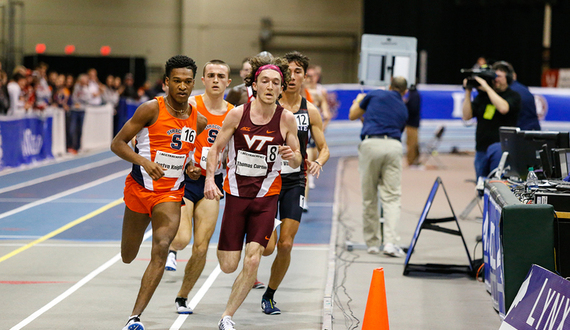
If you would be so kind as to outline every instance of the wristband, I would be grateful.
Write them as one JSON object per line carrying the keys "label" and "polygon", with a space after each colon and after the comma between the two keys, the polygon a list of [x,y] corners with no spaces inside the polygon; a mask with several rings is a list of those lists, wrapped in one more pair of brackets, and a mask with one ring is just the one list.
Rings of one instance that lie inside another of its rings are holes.
{"label": "wristband", "polygon": [[316,159],[315,163],[322,167],[322,166]]}

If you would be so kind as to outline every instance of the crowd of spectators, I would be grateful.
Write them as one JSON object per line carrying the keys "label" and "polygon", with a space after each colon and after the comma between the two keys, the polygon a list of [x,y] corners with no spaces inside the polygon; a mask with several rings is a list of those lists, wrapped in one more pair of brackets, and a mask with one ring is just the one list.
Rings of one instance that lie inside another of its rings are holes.
{"label": "crowd of spectators", "polygon": [[106,76],[104,83],[99,80],[97,70],[92,68],[77,76],[50,70],[48,64],[41,62],[33,70],[20,65],[13,70],[10,77],[3,69],[0,62],[0,115],[13,116],[19,116],[32,113],[40,114],[50,106],[56,107],[64,110],[66,114],[66,144],[68,153],[76,153],[80,148],[80,143],[86,106],[97,106],[110,103],[117,110],[121,97],[138,102],[144,102],[154,97],[157,93],[156,88],[151,88],[149,81],[137,89],[134,85],[134,78],[132,73],[126,74],[124,78],[110,74]]}

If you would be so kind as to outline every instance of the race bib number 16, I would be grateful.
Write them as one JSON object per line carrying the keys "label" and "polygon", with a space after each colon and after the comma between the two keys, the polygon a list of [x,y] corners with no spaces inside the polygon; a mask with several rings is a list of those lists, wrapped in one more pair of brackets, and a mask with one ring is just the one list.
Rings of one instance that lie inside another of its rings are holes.
{"label": "race bib number 16", "polygon": [[191,143],[194,143],[196,138],[196,131],[188,127],[184,127],[182,130],[181,139],[183,142]]}

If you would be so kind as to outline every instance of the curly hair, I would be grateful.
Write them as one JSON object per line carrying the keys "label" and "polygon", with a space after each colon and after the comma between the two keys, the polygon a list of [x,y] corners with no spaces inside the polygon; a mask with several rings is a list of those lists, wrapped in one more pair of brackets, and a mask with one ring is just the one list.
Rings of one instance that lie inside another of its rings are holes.
{"label": "curly hair", "polygon": [[303,68],[305,75],[309,66],[309,61],[310,61],[309,57],[308,57],[297,51],[293,51],[284,55],[284,57],[289,63],[294,62],[299,66]]}
{"label": "curly hair", "polygon": [[184,55],[177,55],[172,57],[166,62],[165,67],[165,73],[166,77],[170,77],[172,70],[178,68],[184,68],[191,69],[193,73],[193,78],[195,78],[197,69],[197,65],[193,59]]}
{"label": "curly hair", "polygon": [[[280,69],[283,76],[281,83],[284,93],[291,78],[289,70],[289,63],[286,59],[279,57],[274,58],[270,59],[265,56],[257,56],[250,59],[250,63],[252,67],[250,74],[245,78],[245,85],[248,87],[252,86],[253,82],[255,82],[255,75],[258,69],[264,65],[271,64],[276,66]],[[255,97],[258,93],[253,89],[253,96]]]}

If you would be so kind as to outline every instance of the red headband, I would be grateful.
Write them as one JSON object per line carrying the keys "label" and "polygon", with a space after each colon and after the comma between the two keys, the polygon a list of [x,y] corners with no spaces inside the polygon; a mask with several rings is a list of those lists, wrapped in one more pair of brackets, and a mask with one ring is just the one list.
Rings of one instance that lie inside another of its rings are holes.
{"label": "red headband", "polygon": [[262,71],[267,69],[271,69],[276,71],[280,74],[282,81],[284,80],[283,75],[279,67],[275,65],[271,64],[267,64],[260,67],[259,67],[255,74],[254,81],[256,81],[258,76],[261,72]]}

